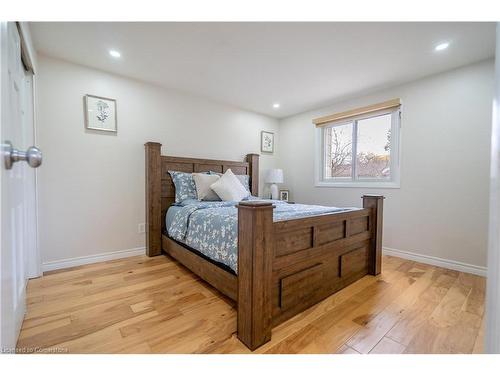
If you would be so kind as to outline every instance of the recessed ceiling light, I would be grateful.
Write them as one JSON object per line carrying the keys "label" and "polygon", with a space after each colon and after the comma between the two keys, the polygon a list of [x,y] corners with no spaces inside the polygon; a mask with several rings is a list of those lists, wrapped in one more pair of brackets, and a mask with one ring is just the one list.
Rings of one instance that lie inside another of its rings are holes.
{"label": "recessed ceiling light", "polygon": [[280,108],[280,104],[278,103],[274,103],[273,106],[273,108],[277,109]]}
{"label": "recessed ceiling light", "polygon": [[443,42],[445,43],[441,43],[435,46],[435,51],[441,51],[447,49],[449,47],[449,43],[447,42]]}
{"label": "recessed ceiling light", "polygon": [[112,57],[116,58],[120,58],[121,57],[121,53],[115,50],[110,50],[109,53]]}

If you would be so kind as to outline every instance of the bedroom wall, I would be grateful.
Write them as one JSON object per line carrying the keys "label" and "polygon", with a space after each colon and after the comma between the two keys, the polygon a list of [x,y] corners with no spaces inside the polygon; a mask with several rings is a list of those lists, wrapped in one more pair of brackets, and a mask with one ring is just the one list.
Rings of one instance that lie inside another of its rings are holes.
{"label": "bedroom wall", "polygon": [[[493,60],[489,60],[354,99],[284,119],[280,122],[279,153],[279,166],[285,170],[285,186],[290,187],[292,200],[303,202],[343,206],[360,205],[362,193],[374,193],[386,195],[383,245],[389,253],[466,270],[483,274],[486,265],[488,213],[489,175],[489,157],[494,74]],[[401,184],[399,189],[347,188],[314,187],[315,129],[311,122],[313,118],[390,99],[397,97],[402,98],[401,161]]]}
{"label": "bedroom wall", "polygon": [[[39,237],[44,270],[112,257],[142,253],[146,235],[138,233],[138,224],[145,222],[145,178],[144,143],[149,140],[163,143],[162,154],[233,160],[242,160],[247,153],[260,153],[260,130],[278,131],[278,120],[194,96],[129,79],[44,56],[38,56],[38,145],[44,153],[44,164],[38,169],[39,203]],[[117,103],[118,134],[106,134],[84,130],[83,96],[86,94],[115,98]],[[262,155],[260,159],[261,172],[275,165],[275,155]]]}

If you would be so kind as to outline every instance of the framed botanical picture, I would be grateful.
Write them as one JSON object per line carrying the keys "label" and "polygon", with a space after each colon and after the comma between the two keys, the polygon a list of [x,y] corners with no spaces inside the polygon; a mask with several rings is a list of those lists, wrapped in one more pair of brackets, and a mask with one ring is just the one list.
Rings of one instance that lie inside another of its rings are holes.
{"label": "framed botanical picture", "polygon": [[284,189],[279,191],[279,198],[280,200],[288,202],[289,200],[289,190]]}
{"label": "framed botanical picture", "polygon": [[261,131],[261,152],[269,153],[273,153],[274,151],[274,133],[265,131]]}
{"label": "framed botanical picture", "polygon": [[85,117],[85,127],[88,129],[111,132],[117,132],[116,100],[108,98],[91,95],[87,95],[84,97]]}

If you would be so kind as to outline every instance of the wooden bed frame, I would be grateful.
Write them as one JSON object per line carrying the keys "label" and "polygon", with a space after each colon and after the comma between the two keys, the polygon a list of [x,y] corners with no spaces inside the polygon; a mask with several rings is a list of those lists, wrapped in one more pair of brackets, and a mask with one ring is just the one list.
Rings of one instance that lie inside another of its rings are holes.
{"label": "wooden bed frame", "polygon": [[213,171],[223,173],[229,168],[236,174],[249,174],[252,194],[258,196],[259,154],[248,154],[245,162],[161,156],[161,144],[148,141],[145,145],[146,153],[146,252],[148,256],[156,256],[165,252],[231,299],[237,303],[237,336],[246,346],[253,350],[270,340],[272,328],[325,298],[368,274],[375,275],[381,273],[381,260],[383,196],[363,195],[363,209],[283,221],[273,222],[273,206],[270,202],[255,201],[241,202],[237,205],[238,211],[238,275],[205,258],[195,251],[167,236],[165,228],[166,211],[175,200],[175,188],[167,170],[190,172]]}

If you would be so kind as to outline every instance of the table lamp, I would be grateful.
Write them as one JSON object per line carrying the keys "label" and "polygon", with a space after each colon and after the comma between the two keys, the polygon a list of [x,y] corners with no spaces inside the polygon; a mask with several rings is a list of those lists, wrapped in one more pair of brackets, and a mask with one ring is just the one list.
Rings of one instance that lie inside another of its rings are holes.
{"label": "table lamp", "polygon": [[283,183],[283,170],[281,169],[269,169],[265,177],[265,182],[271,184],[270,188],[271,190],[271,198],[275,200],[279,199],[278,198],[278,188],[277,184],[279,183]]}

